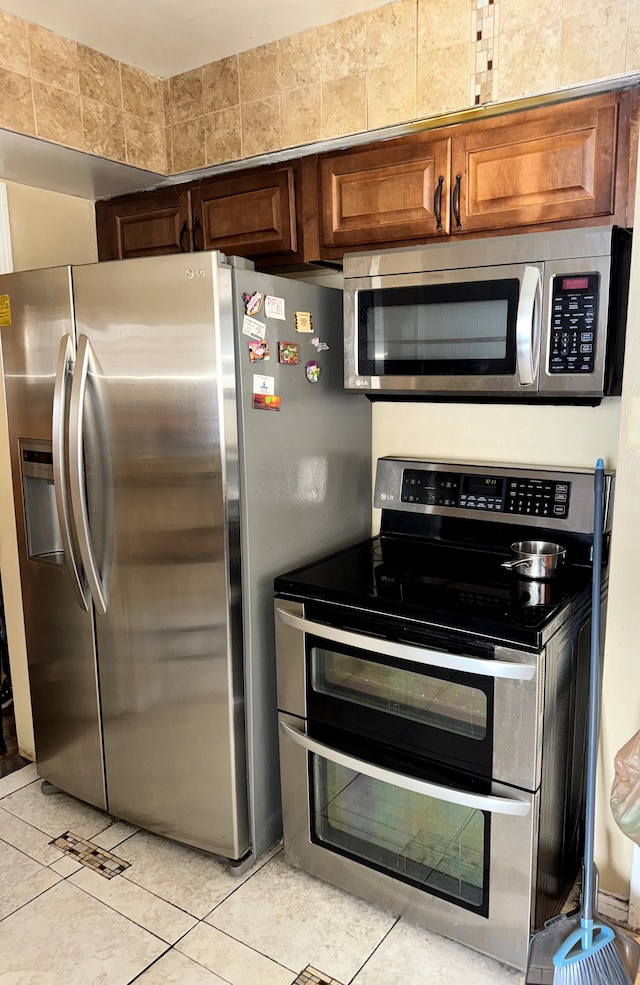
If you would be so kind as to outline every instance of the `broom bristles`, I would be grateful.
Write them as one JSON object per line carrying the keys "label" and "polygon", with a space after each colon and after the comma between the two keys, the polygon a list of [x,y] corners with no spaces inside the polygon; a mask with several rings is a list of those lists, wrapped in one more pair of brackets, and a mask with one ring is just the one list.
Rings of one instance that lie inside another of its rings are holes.
{"label": "broom bristles", "polygon": [[615,943],[611,941],[595,953],[586,952],[569,963],[554,968],[553,985],[633,985]]}

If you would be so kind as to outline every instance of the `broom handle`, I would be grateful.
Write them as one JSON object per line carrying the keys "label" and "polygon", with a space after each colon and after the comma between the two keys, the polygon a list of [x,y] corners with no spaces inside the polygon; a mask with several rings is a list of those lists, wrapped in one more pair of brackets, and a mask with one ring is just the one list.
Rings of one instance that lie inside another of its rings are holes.
{"label": "broom handle", "polygon": [[604,462],[598,458],[594,478],[594,529],[593,552],[591,630],[589,686],[587,752],[587,780],[586,795],[584,865],[583,920],[592,920],[595,908],[595,880],[594,857],[595,827],[595,802],[601,690],[600,652],[601,577],[604,492]]}

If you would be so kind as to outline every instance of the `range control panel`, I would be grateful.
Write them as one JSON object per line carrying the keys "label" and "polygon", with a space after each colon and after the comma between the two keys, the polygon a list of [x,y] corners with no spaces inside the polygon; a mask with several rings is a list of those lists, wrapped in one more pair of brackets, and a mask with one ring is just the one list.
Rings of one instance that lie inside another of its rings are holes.
{"label": "range control panel", "polygon": [[548,480],[533,476],[524,478],[495,475],[437,472],[425,472],[408,468],[403,471],[401,502],[431,506],[452,507],[467,510],[497,512],[544,517],[564,518],[568,516],[571,482]]}
{"label": "range control panel", "polygon": [[[511,465],[507,464],[434,462],[425,459],[378,458],[373,505],[387,513],[398,512],[552,528],[593,534],[594,471],[590,469]],[[614,472],[605,470],[606,530],[610,529],[610,512],[615,476]]]}
{"label": "range control panel", "polygon": [[557,276],[553,278],[549,359],[548,368],[549,373],[563,373],[588,374],[594,372],[599,278],[598,273]]}

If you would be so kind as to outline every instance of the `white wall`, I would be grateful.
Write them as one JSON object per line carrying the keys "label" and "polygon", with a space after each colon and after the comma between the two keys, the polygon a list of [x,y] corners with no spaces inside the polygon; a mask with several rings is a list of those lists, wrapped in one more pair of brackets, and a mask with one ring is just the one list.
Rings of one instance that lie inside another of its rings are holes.
{"label": "white wall", "polygon": [[[8,182],[7,189],[14,271],[74,263],[93,262],[97,260],[97,249],[93,203],[74,197]],[[0,563],[13,689],[18,748],[26,758],[35,759],[35,753],[29,689],[23,616],[10,468],[8,435],[3,377],[0,372]]]}

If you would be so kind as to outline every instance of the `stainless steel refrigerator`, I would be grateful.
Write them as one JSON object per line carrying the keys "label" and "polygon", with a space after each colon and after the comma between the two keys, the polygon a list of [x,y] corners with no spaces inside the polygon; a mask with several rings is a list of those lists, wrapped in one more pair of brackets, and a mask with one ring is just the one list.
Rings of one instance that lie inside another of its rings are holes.
{"label": "stainless steel refrigerator", "polygon": [[260,856],[280,835],[272,600],[275,574],[368,534],[370,527],[370,402],[342,391],[342,292],[254,272],[249,265],[214,252],[45,269],[0,277],[0,321],[37,761],[41,776],[68,793],[148,829],[236,861]]}

